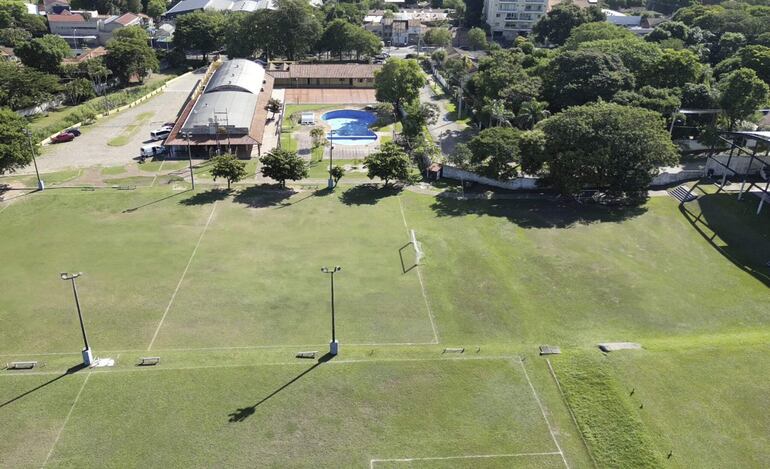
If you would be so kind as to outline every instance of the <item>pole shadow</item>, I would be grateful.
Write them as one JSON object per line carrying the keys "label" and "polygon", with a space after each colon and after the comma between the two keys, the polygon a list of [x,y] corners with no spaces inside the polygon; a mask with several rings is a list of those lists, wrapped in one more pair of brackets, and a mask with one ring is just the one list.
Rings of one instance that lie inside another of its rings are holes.
{"label": "pole shadow", "polygon": [[82,369],[86,368],[86,364],[81,363],[68,369],[63,373],[55,377],[50,380],[35,387],[15,397],[0,404],[0,409],[15,402],[25,397],[26,396],[35,392],[69,375],[74,374]]}
{"label": "pole shadow", "polygon": [[263,404],[315,369],[322,364],[331,360],[335,356],[328,353],[319,358],[317,362],[289,381],[281,386],[265,397],[251,406],[238,409],[228,415],[229,417],[228,421],[234,423],[242,422],[254,414],[259,406]]}
{"label": "pole shadow", "polygon": [[410,246],[412,246],[413,243],[410,241],[399,249],[398,251],[402,269],[402,273],[405,274],[407,273],[416,267],[417,267],[417,263],[415,263],[408,268],[406,268],[403,255],[403,250]]}
{"label": "pole shadow", "polygon": [[174,194],[167,196],[161,198],[141,205],[123,210],[122,213],[131,213],[151,205],[156,204],[161,202],[178,196],[188,192],[193,189],[186,189],[186,190],[178,192]]}

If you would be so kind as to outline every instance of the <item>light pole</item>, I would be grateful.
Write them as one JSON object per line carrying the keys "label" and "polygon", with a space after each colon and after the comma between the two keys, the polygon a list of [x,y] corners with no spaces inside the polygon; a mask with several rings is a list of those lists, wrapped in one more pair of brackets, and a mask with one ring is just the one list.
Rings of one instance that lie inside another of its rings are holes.
{"label": "light pole", "polygon": [[330,343],[330,355],[336,356],[338,354],[339,344],[336,339],[335,320],[335,313],[334,290],[334,273],[341,271],[341,266],[336,266],[332,269],[325,267],[321,267],[321,272],[330,275],[331,293],[331,307],[332,329],[332,339]]}
{"label": "light pole", "polygon": [[191,153],[190,140],[191,132],[187,131],[183,133],[183,137],[185,137],[187,141],[187,145],[189,165],[190,174],[191,178],[192,188],[194,191],[195,187],[194,176],[192,162],[191,157]]}
{"label": "light pole", "polygon": [[29,147],[32,155],[33,163],[35,170],[38,182],[38,190],[44,190],[45,188],[44,182],[41,179],[36,161],[36,157],[33,144],[32,143],[32,133],[27,129],[22,130],[28,138]]}
{"label": "light pole", "polygon": [[333,153],[333,137],[336,130],[332,129],[329,134],[330,138],[330,155],[329,172],[328,185],[328,189],[332,190],[334,187],[334,183],[332,175]]}
{"label": "light pole", "polygon": [[84,349],[82,350],[83,364],[86,366],[90,366],[93,362],[93,357],[92,352],[89,346],[87,337],[83,321],[76,284],[76,278],[82,275],[82,272],[70,274],[65,272],[60,273],[60,278],[65,281],[71,281],[79,320],[84,342]]}
{"label": "light pole", "polygon": [[77,28],[74,28],[73,31],[73,35],[74,49],[76,50],[78,49],[77,44]]}

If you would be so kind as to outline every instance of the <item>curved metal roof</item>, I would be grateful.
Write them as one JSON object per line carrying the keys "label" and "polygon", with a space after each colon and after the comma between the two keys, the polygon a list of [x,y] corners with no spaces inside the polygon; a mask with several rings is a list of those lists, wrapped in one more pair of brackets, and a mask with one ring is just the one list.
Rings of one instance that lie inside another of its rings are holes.
{"label": "curved metal roof", "polygon": [[265,71],[263,67],[251,61],[243,59],[234,59],[223,63],[211,78],[205,90],[206,94],[214,92],[225,91],[244,91],[255,95],[259,94],[265,75]]}

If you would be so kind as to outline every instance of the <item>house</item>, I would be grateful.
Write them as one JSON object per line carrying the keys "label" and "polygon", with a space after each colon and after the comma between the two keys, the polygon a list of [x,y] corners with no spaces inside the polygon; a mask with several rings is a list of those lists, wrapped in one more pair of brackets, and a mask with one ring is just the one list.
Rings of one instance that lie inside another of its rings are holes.
{"label": "house", "polygon": [[58,35],[67,41],[74,48],[89,46],[106,45],[115,30],[128,26],[138,25],[142,22],[138,16],[132,13],[126,13],[122,15],[102,16],[95,12],[80,12],[67,10],[63,13],[56,15],[48,15],[50,33]]}
{"label": "house", "polygon": [[372,64],[273,64],[268,72],[275,80],[275,87],[280,88],[374,88],[374,73],[380,69],[382,65]]}
{"label": "house", "polygon": [[100,57],[107,55],[107,51],[104,47],[100,46],[93,49],[85,49],[81,51],[78,55],[67,57],[62,60],[62,65],[77,65],[84,62]]}
{"label": "house", "polygon": [[514,39],[517,35],[525,35],[530,33],[534,25],[549,9],[549,0],[526,0],[522,1],[512,0],[484,0],[483,16],[491,31],[492,38]]}
{"label": "house", "polygon": [[429,26],[435,25],[445,22],[448,17],[446,10],[434,9],[412,10],[407,9],[394,13],[389,11],[375,10],[368,12],[364,19],[364,28],[380,37],[386,45],[401,46],[418,43],[422,35]]}
{"label": "house", "polygon": [[7,62],[15,62],[19,60],[15,55],[13,48],[2,46],[0,46],[0,61]]}
{"label": "house", "polygon": [[240,158],[250,158],[255,146],[260,154],[267,117],[266,106],[272,94],[273,79],[260,64],[244,59],[233,59],[222,64],[213,74],[201,94],[186,105],[164,144],[176,155],[186,156],[188,151],[199,156],[211,156],[227,152],[235,154]]}
{"label": "house", "polygon": [[639,35],[645,35],[652,31],[652,28],[646,18],[639,16],[633,16],[624,14],[624,13],[608,9],[602,9],[602,11],[606,17],[606,21],[610,23],[627,29]]}

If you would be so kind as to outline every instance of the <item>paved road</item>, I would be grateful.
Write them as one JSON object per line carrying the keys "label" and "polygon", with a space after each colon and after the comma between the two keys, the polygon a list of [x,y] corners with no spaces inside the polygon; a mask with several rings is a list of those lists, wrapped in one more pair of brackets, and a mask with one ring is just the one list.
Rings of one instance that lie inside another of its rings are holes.
{"label": "paved road", "polygon": [[420,101],[424,103],[429,102],[435,104],[439,107],[439,117],[436,123],[427,127],[435,142],[438,143],[444,155],[448,155],[453,151],[456,144],[470,138],[471,134],[470,130],[465,123],[453,121],[450,117],[450,113],[447,107],[450,103],[448,99],[436,96],[428,85],[420,89]]}
{"label": "paved road", "polygon": [[[51,172],[69,168],[80,168],[98,165],[109,166],[124,165],[133,161],[139,154],[140,147],[148,141],[150,132],[163,123],[173,121],[196,82],[202,77],[202,72],[185,75],[171,83],[164,91],[133,108],[125,110],[112,116],[98,121],[93,125],[84,128],[82,135],[71,142],[46,146],[42,157],[38,158],[38,165],[41,172]],[[123,133],[127,127],[135,123],[140,115],[145,113],[153,113],[149,120],[140,125],[137,131],[132,134],[126,145],[116,147],[108,146],[107,142]],[[34,172],[34,167],[30,166],[18,172],[22,174]]]}

